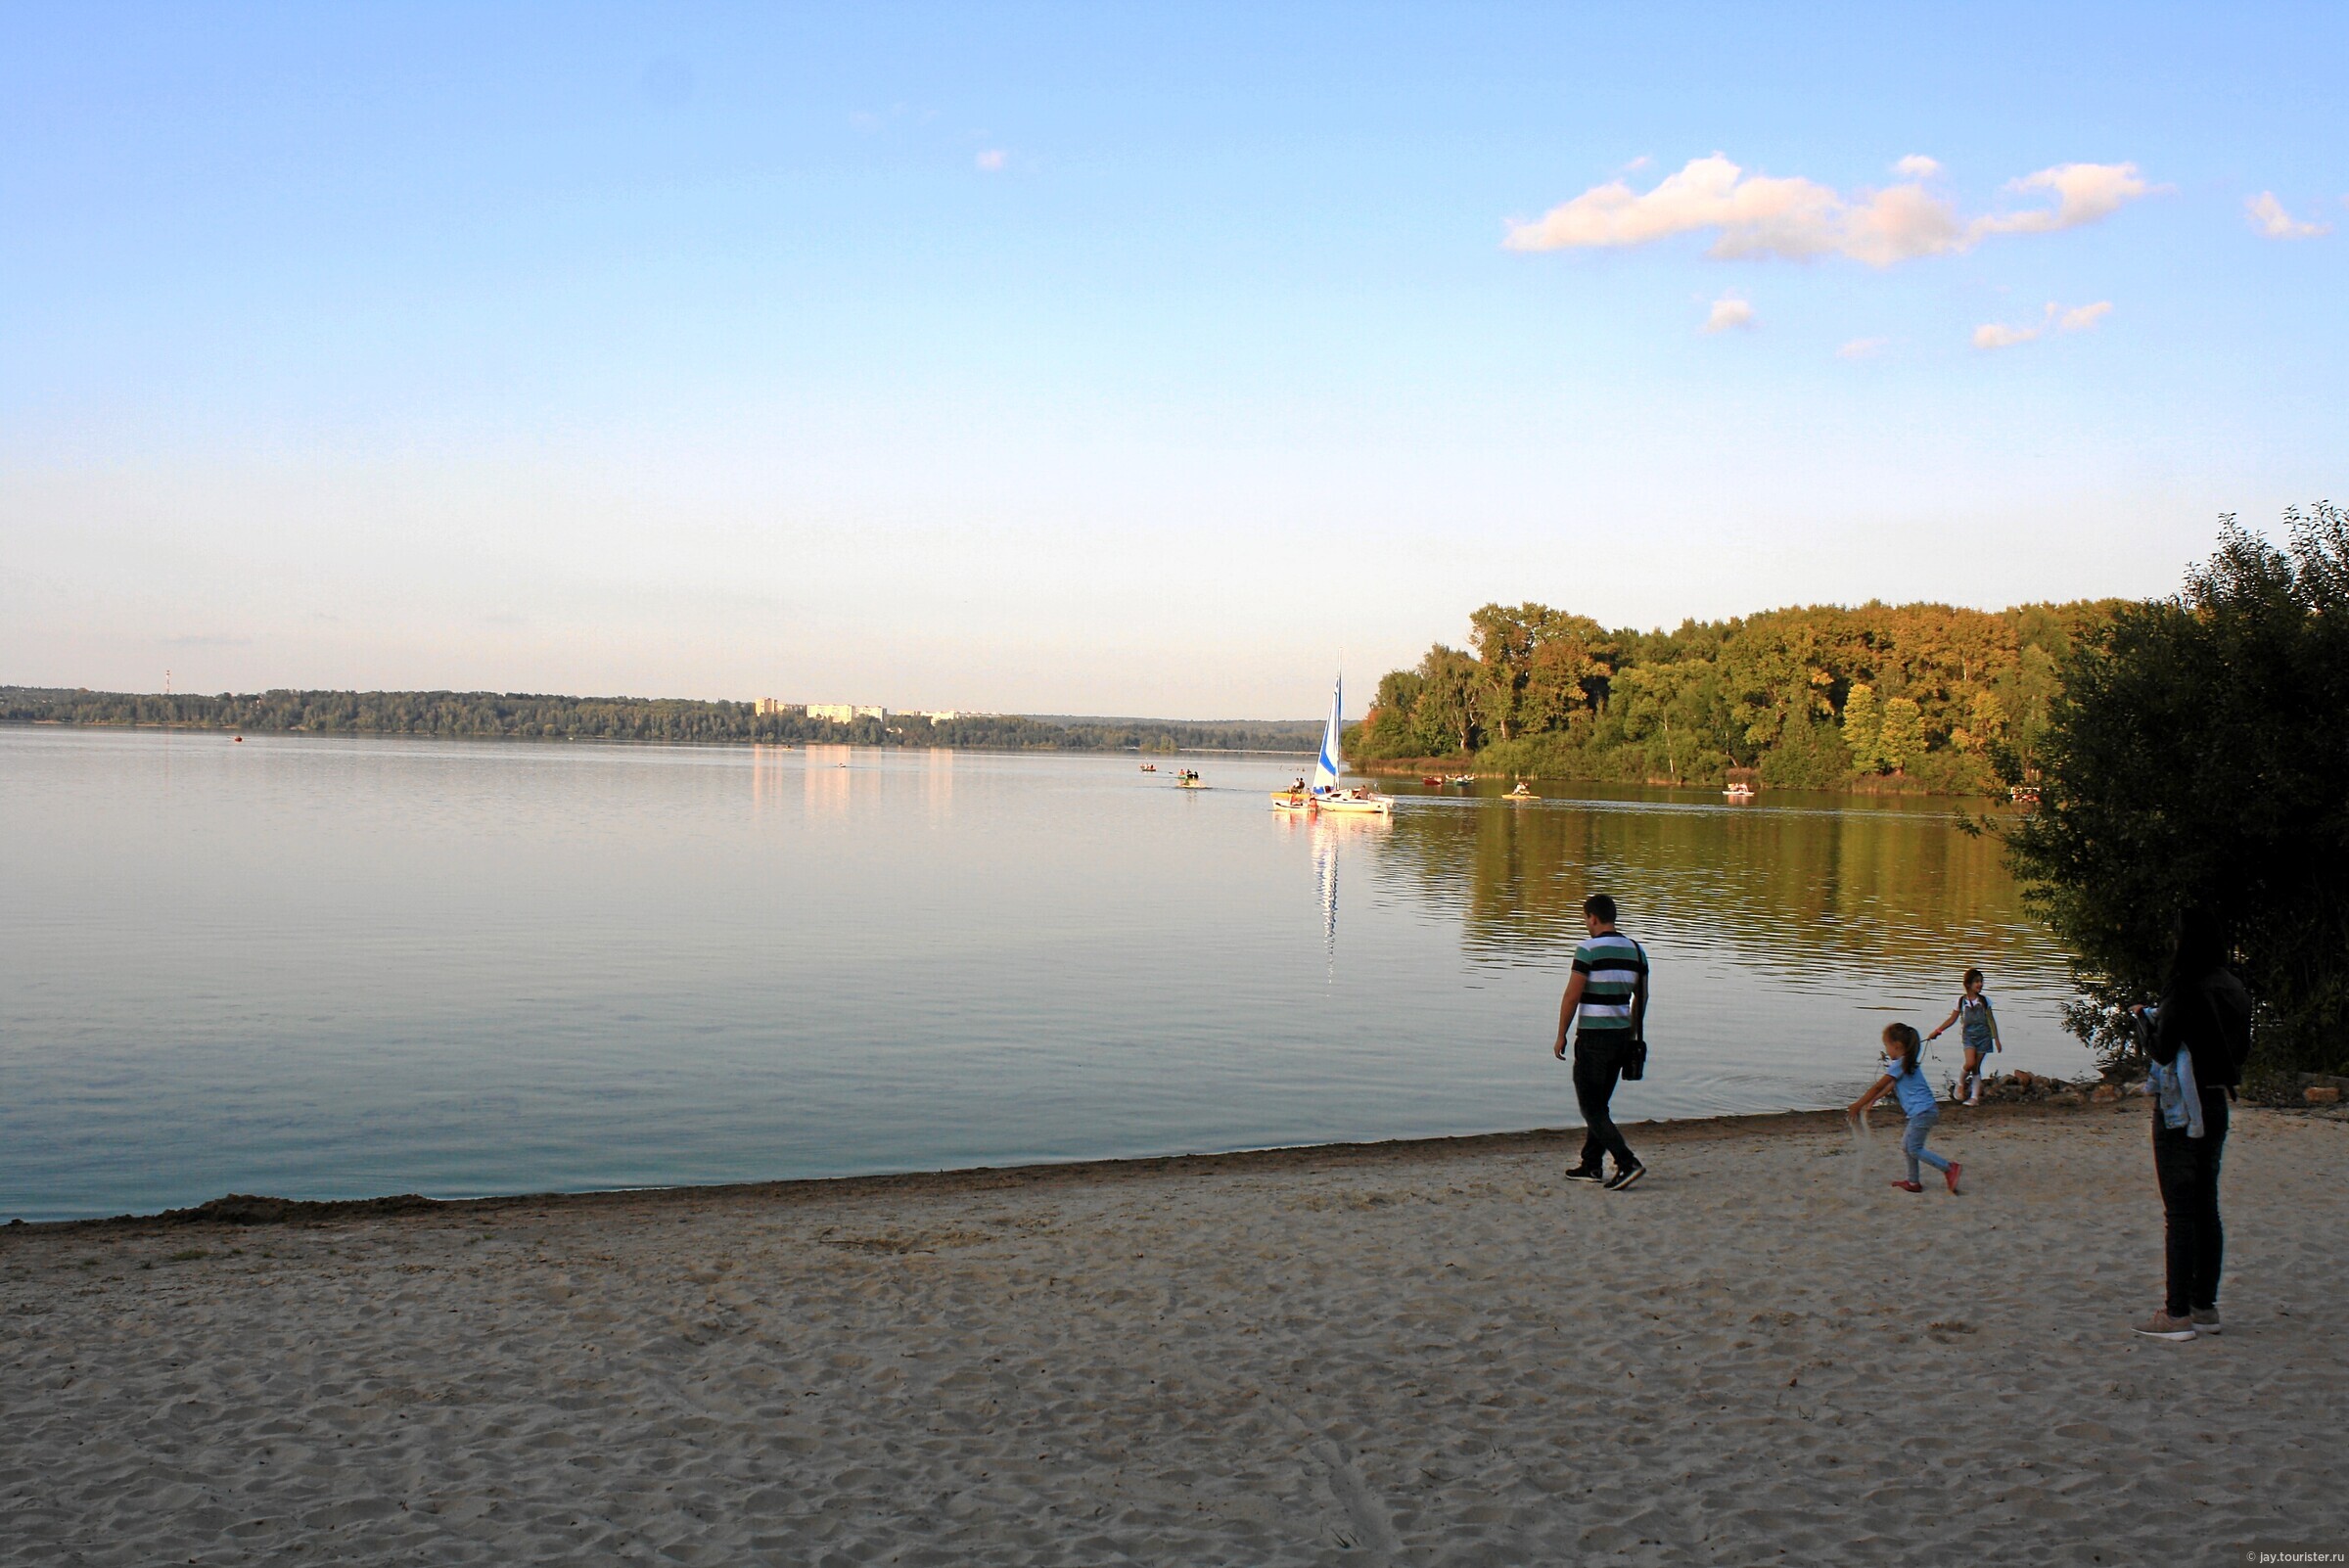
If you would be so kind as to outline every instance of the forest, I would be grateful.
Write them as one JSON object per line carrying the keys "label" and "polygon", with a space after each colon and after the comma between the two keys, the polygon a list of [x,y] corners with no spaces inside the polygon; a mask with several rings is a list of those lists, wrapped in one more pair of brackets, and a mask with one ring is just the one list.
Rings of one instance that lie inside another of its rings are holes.
{"label": "forest", "polygon": [[1394,770],[1421,763],[1468,761],[1482,771],[1587,780],[1719,785],[1732,768],[1753,768],[1762,784],[1783,788],[1993,792],[2027,780],[2073,645],[2114,619],[2128,600],[2100,600],[1981,611],[1930,604],[1785,608],[1723,622],[1685,622],[1676,630],[1608,629],[1594,620],[1534,603],[1485,606],[1472,615],[1467,648],[1434,645],[1415,668],[1388,672],[1347,750],[1356,762]]}
{"label": "forest", "polygon": [[1314,722],[1038,719],[1014,715],[966,715],[937,722],[912,713],[840,723],[791,712],[760,715],[752,703],[471,692],[372,692],[282,689],[243,694],[124,694],[75,689],[0,686],[0,722],[42,722],[326,734],[386,734],[682,743],[823,743],[878,746],[981,748],[1028,751],[1099,750],[1149,752],[1256,750],[1310,754],[1318,740]]}

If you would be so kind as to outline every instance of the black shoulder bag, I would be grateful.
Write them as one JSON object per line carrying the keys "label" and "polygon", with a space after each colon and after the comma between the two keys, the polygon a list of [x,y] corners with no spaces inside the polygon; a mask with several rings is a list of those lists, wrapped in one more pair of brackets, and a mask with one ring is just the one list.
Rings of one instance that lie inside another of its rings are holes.
{"label": "black shoulder bag", "polygon": [[[1640,1004],[1638,1018],[1631,1039],[1627,1042],[1625,1058],[1619,1075],[1626,1082],[1643,1081],[1648,1052],[1644,1035],[1644,1006]],[[1636,939],[1631,939],[1641,960],[1640,990],[1647,991],[1652,978],[1643,948]]]}

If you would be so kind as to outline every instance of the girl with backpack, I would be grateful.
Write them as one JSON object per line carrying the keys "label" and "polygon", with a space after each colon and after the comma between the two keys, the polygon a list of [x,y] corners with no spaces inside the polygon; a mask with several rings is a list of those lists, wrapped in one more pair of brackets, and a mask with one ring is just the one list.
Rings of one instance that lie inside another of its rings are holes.
{"label": "girl with backpack", "polygon": [[1983,1076],[1981,1067],[1988,1054],[2003,1048],[1993,1009],[1983,991],[1984,977],[1982,970],[1970,967],[1962,974],[1962,992],[1952,1014],[1924,1038],[1931,1040],[1961,1020],[1964,1065],[1956,1100],[1970,1106],[1979,1106]]}
{"label": "girl with backpack", "polygon": [[1939,1104],[1918,1060],[1921,1044],[1918,1034],[1911,1025],[1895,1022],[1884,1027],[1881,1038],[1885,1050],[1881,1075],[1847,1110],[1847,1117],[1855,1121],[1887,1092],[1894,1092],[1909,1121],[1902,1147],[1907,1160],[1907,1177],[1890,1183],[1908,1192],[1921,1192],[1920,1161],[1941,1171],[1950,1194],[1958,1194],[1961,1166],[1927,1149],[1925,1144],[1939,1118]]}

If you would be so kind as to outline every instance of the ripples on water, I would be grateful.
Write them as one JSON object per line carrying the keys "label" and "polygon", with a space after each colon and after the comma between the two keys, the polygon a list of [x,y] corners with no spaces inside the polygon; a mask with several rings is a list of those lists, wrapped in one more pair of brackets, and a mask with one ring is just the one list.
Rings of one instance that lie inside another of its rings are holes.
{"label": "ripples on water", "polygon": [[[1120,758],[173,735],[35,728],[0,732],[0,1219],[151,1210],[240,1189],[304,1196],[518,1191],[762,1178],[1508,1129],[1575,1121],[1566,1071],[1546,1050],[1587,891],[1612,891],[1658,964],[1651,1077],[1617,1102],[1634,1118],[1823,1104],[1857,1091],[1885,1019],[1939,1023],[1968,962],[1988,970],[2013,1066],[2077,1073],[2087,1057],[2058,1028],[2062,959],[2023,913],[1993,843],[1955,832],[1948,803],[1882,805],[1773,796],[1742,807],[1691,793],[1589,790],[1534,805],[1407,794],[1393,821],[1296,822],[1267,808],[1296,764],[1281,759],[1192,759],[1213,788],[1191,793]],[[1953,1035],[1928,1062],[1954,1072]]]}

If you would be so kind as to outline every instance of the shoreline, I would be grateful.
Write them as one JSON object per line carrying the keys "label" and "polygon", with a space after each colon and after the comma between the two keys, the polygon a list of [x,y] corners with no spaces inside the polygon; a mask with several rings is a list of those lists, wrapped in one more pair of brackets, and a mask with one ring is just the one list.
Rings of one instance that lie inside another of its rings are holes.
{"label": "shoreline", "polygon": [[[1311,1169],[1407,1168],[1500,1154],[1579,1151],[1580,1125],[1415,1138],[1267,1146],[1261,1148],[745,1181],[433,1198],[412,1192],[322,1201],[232,1192],[191,1207],[64,1220],[15,1221],[0,1225],[0,1239],[49,1234],[289,1224],[351,1223],[403,1216],[473,1217],[527,1210],[534,1217],[561,1212],[739,1204],[795,1207],[847,1198],[908,1198],[1097,1186],[1188,1176],[1260,1175]],[[1619,1123],[1642,1144],[1665,1147],[1715,1142],[1761,1134],[1841,1131],[1844,1114],[1839,1108],[1732,1113],[1707,1117]],[[2014,1119],[2036,1120],[2143,1111],[2133,1099],[2108,1104],[1991,1103],[1969,1110],[1967,1125]],[[1893,1119],[1877,1118],[1878,1134]]]}

